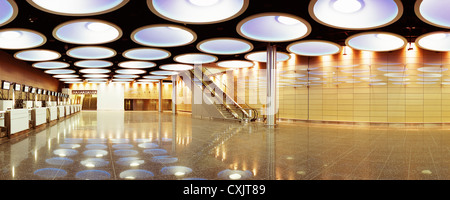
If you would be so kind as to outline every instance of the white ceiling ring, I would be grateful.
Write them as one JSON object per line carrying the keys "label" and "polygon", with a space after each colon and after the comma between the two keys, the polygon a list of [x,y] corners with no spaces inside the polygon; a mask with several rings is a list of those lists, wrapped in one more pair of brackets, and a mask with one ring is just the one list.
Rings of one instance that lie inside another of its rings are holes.
{"label": "white ceiling ring", "polygon": [[85,45],[89,45],[102,44],[112,42],[118,40],[122,35],[122,30],[116,25],[112,23],[103,20],[93,19],[79,19],[66,22],[59,25],[53,30],[53,35],[57,40],[68,43]]}
{"label": "white ceiling ring", "polygon": [[113,63],[109,61],[101,60],[82,60],[74,63],[74,65],[78,67],[89,68],[104,68],[113,66]]}
{"label": "white ceiling ring", "polygon": [[254,48],[253,44],[245,40],[240,39],[236,38],[222,37],[220,38],[215,38],[207,39],[202,41],[197,44],[197,49],[203,52],[212,54],[225,55],[231,55],[245,53],[250,51]]}
{"label": "white ceiling ring", "polygon": [[0,29],[0,49],[7,49],[12,50],[25,49],[34,48],[42,45],[46,43],[47,39],[44,35],[36,31],[31,30],[27,29],[17,28],[8,28],[4,29]]}
{"label": "white ceiling ring", "polygon": [[217,57],[212,55],[200,53],[186,53],[188,54],[183,54],[175,56],[173,60],[177,62],[188,64],[203,64],[215,62],[219,59]]}
{"label": "white ceiling ring", "polygon": [[135,48],[127,50],[126,51],[122,53],[123,57],[130,59],[139,60],[160,60],[165,59],[171,56],[171,53],[168,51],[163,49],[151,48]]}
{"label": "white ceiling ring", "polygon": [[416,45],[421,48],[426,50],[444,52],[450,51],[450,46],[449,48],[450,42],[450,32],[438,31],[439,32],[435,32],[427,33],[418,37],[415,42]]}
{"label": "white ceiling ring", "polygon": [[349,46],[354,49],[366,51],[383,52],[398,50],[403,48],[407,45],[407,41],[404,37],[397,34],[386,32],[365,32],[363,33],[355,34],[346,39],[345,44]]}
{"label": "white ceiling ring", "polygon": [[343,48],[343,47],[335,43],[323,40],[302,40],[304,41],[300,41],[292,43],[287,46],[287,50],[292,53],[299,55],[306,56],[320,56],[336,54],[341,52]]}
{"label": "white ceiling ring", "polygon": [[66,54],[71,57],[81,59],[104,59],[113,57],[117,54],[115,50],[113,49],[101,46],[79,46],[81,47],[77,47],[67,50]]}
{"label": "white ceiling ring", "polygon": [[187,45],[193,43],[197,38],[197,34],[193,31],[183,26],[171,24],[155,24],[153,25],[149,25],[141,27],[133,31],[131,35],[131,38],[135,43],[146,46],[165,47],[174,47]]}
{"label": "white ceiling ring", "polygon": [[0,0],[0,26],[6,25],[15,19],[18,13],[18,7],[14,0]]}
{"label": "white ceiling ring", "polygon": [[416,0],[415,7],[415,12],[418,18],[419,18],[423,21],[434,26],[440,27],[443,28],[450,28],[450,12],[448,12],[448,8],[450,7],[450,1],[446,0]]}
{"label": "white ceiling ring", "polygon": [[[255,51],[257,52],[252,52],[245,55],[245,58],[248,60],[258,62],[267,62],[267,51]],[[278,52],[277,50],[277,57],[276,55],[277,62],[282,62],[290,59],[291,56],[289,54],[282,52]]]}
{"label": "white ceiling ring", "polygon": [[57,59],[61,57],[61,54],[56,51],[44,49],[31,49],[29,50],[23,50],[15,53],[14,56],[17,59],[27,61],[46,61],[53,60]]}
{"label": "white ceiling ring", "polygon": [[50,13],[59,15],[72,16],[90,16],[104,14],[118,9],[125,5],[130,0],[27,0],[27,2],[37,9]]}

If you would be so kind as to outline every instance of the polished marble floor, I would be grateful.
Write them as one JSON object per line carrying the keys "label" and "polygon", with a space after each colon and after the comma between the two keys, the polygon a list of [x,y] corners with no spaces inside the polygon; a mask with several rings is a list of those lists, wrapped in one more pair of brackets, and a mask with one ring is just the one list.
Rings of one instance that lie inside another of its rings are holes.
{"label": "polished marble floor", "polygon": [[247,123],[192,118],[190,114],[180,113],[174,117],[170,112],[162,113],[147,111],[122,112],[112,111],[85,111],[37,129],[26,136],[20,136],[0,144],[0,180],[39,180],[106,179],[111,180],[132,179],[177,180],[186,179],[206,179],[211,180],[234,179],[267,180],[349,180],[353,179],[384,180],[407,180],[450,179],[450,129],[443,127],[422,127],[418,128],[345,125],[329,125],[294,122],[280,122],[276,128],[272,129],[259,122]]}

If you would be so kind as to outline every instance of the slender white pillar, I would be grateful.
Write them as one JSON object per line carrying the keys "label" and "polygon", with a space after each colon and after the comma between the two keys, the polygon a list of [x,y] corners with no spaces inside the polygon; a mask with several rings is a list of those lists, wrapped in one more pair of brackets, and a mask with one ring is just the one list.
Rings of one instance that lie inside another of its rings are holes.
{"label": "slender white pillar", "polygon": [[162,85],[163,81],[161,79],[159,82],[159,102],[158,100],[159,106],[159,112],[162,112]]}
{"label": "slender white pillar", "polygon": [[275,126],[276,124],[276,118],[277,108],[276,95],[277,97],[276,90],[276,56],[276,47],[273,45],[268,44],[267,49],[267,56],[266,77],[267,82],[266,107],[266,125],[271,126]]}
{"label": "slender white pillar", "polygon": [[175,114],[177,113],[176,107],[177,99],[177,91],[176,87],[177,87],[176,81],[177,79],[177,75],[173,75],[172,78],[172,113]]}

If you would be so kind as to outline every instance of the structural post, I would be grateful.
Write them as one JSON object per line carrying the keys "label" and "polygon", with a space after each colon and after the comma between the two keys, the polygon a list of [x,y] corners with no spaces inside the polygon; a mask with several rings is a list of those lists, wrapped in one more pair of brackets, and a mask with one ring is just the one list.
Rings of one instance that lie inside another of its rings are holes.
{"label": "structural post", "polygon": [[159,112],[162,112],[162,85],[163,81],[161,79],[159,82],[159,89],[158,87],[159,91],[159,95],[158,99],[159,98],[158,102],[159,104],[159,109],[158,107]]}
{"label": "structural post", "polygon": [[175,115],[177,112],[176,108],[177,98],[177,75],[173,75],[172,78],[172,113]]}
{"label": "structural post", "polygon": [[276,71],[277,73],[276,66],[276,46],[268,44],[267,49],[267,56],[266,77],[267,82],[266,101],[266,125],[271,126],[275,126],[276,124],[277,102],[276,103],[277,98],[276,89],[276,82],[277,84],[276,77]]}

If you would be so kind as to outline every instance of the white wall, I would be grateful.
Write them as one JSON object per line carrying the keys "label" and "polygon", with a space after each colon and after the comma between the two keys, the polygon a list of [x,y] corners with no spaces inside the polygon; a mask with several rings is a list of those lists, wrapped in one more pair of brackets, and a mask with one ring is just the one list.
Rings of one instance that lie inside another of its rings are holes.
{"label": "white wall", "polygon": [[124,110],[124,86],[121,84],[117,84],[112,83],[108,84],[99,84],[97,88],[97,110]]}

